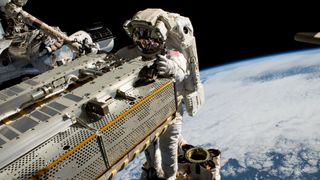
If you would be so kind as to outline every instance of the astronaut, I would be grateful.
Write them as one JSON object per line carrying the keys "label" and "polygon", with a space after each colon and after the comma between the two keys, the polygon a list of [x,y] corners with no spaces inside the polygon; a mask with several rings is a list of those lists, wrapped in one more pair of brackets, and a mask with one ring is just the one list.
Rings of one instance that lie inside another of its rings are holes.
{"label": "astronaut", "polygon": [[156,142],[149,146],[145,153],[147,161],[142,169],[146,170],[142,173],[141,179],[154,179],[158,178],[171,179],[176,179],[176,175],[178,167],[177,156],[178,143],[182,138],[181,133],[183,109],[184,104],[189,115],[193,116],[204,102],[203,92],[203,88],[200,81],[195,39],[193,35],[193,28],[189,19],[178,14],[166,12],[160,9],[146,9],[135,14],[132,19],[125,22],[124,27],[125,31],[133,40],[133,45],[120,49],[116,54],[122,57],[131,59],[140,56],[145,60],[151,60],[157,58],[156,63],[156,68],[158,71],[158,77],[170,77],[175,80],[177,93],[178,109],[175,118],[171,123],[167,130]]}
{"label": "astronaut", "polygon": [[[10,81],[24,76],[28,77],[36,75],[67,63],[71,61],[84,52],[90,50],[90,52],[101,50],[98,44],[94,43],[89,33],[82,31],[78,31],[70,36],[69,37],[57,27],[50,27],[43,22],[39,21],[29,13],[21,13],[22,7],[26,4],[28,0],[0,0],[0,9],[3,13],[4,21],[6,25],[4,30],[0,22],[0,85],[1,85]],[[59,37],[64,36],[74,43],[81,45],[81,51],[72,48]],[[39,27],[46,28],[45,31]],[[53,29],[55,32],[50,34],[50,33]],[[38,23],[37,26],[34,24]]]}

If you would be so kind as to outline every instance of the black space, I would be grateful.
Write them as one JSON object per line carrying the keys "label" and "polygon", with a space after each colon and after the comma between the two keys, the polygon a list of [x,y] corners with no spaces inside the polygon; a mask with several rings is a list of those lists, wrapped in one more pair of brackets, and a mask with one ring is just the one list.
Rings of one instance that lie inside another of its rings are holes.
{"label": "black space", "polygon": [[52,1],[42,0],[30,0],[24,9],[48,24],[54,26],[58,26],[69,34],[81,29],[85,29],[89,24],[98,21],[104,22],[111,30],[116,38],[115,41],[116,45],[114,50],[131,43],[130,39],[126,35],[122,29],[122,25],[126,19],[130,19],[137,11],[147,8],[161,8],[167,11],[179,13],[190,18],[194,26],[197,43],[199,59],[201,68],[228,63],[244,59],[251,58],[288,51],[292,51],[309,48],[317,47],[317,46],[293,41],[293,37],[296,32],[303,31],[320,31],[320,17],[319,10],[315,4],[310,2],[289,2],[267,1],[262,0],[253,2],[224,0],[223,2],[215,1],[194,1],[163,0],[159,1],[147,0],[143,1],[115,0],[111,1],[93,0],[87,1],[81,0],[56,0]]}

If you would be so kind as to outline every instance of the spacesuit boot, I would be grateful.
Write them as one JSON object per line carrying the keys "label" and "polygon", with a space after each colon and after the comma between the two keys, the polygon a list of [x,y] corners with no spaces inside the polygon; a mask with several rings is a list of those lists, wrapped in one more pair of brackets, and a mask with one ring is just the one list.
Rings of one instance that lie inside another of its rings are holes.
{"label": "spacesuit boot", "polygon": [[157,171],[156,169],[152,167],[148,167],[147,163],[146,162],[142,168],[142,172],[141,175],[140,180],[165,180],[165,179],[160,177],[157,175]]}

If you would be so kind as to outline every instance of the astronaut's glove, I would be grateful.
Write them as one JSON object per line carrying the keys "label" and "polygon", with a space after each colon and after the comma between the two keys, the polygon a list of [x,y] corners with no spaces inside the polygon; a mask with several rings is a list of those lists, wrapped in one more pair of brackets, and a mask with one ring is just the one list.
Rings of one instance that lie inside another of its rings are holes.
{"label": "astronaut's glove", "polygon": [[169,59],[165,56],[161,55],[158,55],[157,67],[158,73],[159,75],[167,77],[174,75],[174,70],[175,66],[173,61]]}
{"label": "astronaut's glove", "polygon": [[173,77],[177,82],[181,82],[185,77],[185,68],[181,68],[178,63],[180,62],[167,58],[167,57],[162,55],[158,55],[159,61],[158,59],[157,66],[158,74],[165,77]]}

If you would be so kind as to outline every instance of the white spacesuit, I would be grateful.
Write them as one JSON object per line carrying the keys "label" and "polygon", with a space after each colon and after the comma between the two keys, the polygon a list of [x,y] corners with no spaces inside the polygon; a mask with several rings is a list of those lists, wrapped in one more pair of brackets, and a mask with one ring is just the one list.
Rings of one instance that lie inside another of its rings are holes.
{"label": "white spacesuit", "polygon": [[178,142],[181,137],[181,133],[183,109],[183,104],[186,104],[186,109],[189,115],[193,116],[204,102],[203,94],[203,88],[199,76],[199,71],[195,40],[193,33],[193,28],[189,19],[178,14],[166,12],[160,9],[146,9],[135,14],[132,19],[125,22],[124,27],[127,33],[134,41],[134,45],[122,48],[117,53],[119,56],[131,59],[140,56],[146,60],[151,59],[158,58],[156,65],[158,71],[158,75],[165,77],[171,77],[176,81],[176,85],[178,104],[178,111],[175,118],[164,134],[153,144],[145,151],[147,162],[144,168],[147,171],[143,173],[142,178],[151,179],[156,177],[168,179],[176,179],[176,175],[178,167],[177,156]]}
{"label": "white spacesuit", "polygon": [[[98,44],[94,43],[89,33],[82,31],[77,32],[68,37],[57,27],[51,27],[42,22],[23,10],[22,7],[26,4],[28,0],[0,0],[0,9],[3,13],[7,26],[4,30],[0,21],[0,84],[11,81],[11,80],[25,76],[33,76],[44,72],[56,67],[67,63],[73,60],[78,56],[90,49],[90,52],[96,52],[101,49]],[[72,43],[78,44],[81,48],[77,49],[72,48],[69,43],[65,43],[65,39],[60,38],[64,37]],[[37,22],[39,26],[37,26],[32,22]]]}

